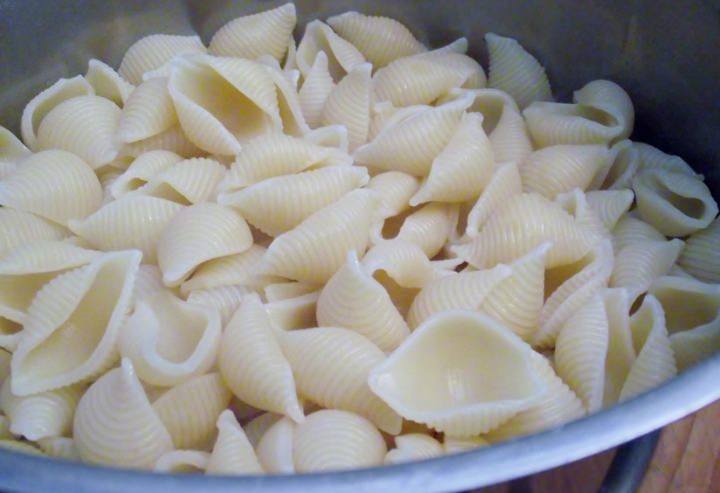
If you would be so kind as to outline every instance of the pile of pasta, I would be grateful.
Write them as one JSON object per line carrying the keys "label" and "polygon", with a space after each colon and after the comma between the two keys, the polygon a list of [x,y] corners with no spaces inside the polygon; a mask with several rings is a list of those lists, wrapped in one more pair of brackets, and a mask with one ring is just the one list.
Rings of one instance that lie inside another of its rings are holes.
{"label": "pile of pasta", "polygon": [[21,117],[22,140],[0,128],[0,379],[0,445],[20,451],[123,467],[215,474],[293,473],[377,466],[454,453],[557,426],[649,390],[720,349],[720,228],[718,208],[702,178],[682,159],[633,140],[634,109],[628,94],[611,80],[593,80],[573,94],[573,103],[555,103],[544,67],[513,39],[487,33],[489,76],[467,52],[465,39],[431,50],[396,20],[350,12],[309,23],[295,46],[296,7],[289,5],[229,21],[205,46],[198,36],[150,35],[131,45],[117,71],[98,60],[90,60],[87,74],[57,81],[30,101]]}

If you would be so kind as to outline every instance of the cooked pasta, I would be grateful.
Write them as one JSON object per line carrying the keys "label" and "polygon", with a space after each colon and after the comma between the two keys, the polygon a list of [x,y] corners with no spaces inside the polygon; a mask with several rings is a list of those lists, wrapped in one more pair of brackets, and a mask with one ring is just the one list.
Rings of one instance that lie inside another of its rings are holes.
{"label": "cooked pasta", "polygon": [[372,65],[364,63],[354,66],[338,83],[327,96],[320,115],[320,121],[322,125],[329,125],[338,124],[343,125],[347,128],[349,143],[349,150],[353,151],[367,142],[370,122],[370,114],[373,91],[371,80]]}
{"label": "cooked pasta", "polygon": [[168,90],[168,80],[164,78],[154,78],[144,82],[132,91],[127,100],[118,121],[115,136],[120,142],[128,143],[141,141],[160,134],[178,123],[178,118]]}
{"label": "cooked pasta", "polygon": [[327,53],[330,73],[336,83],[357,65],[365,62],[364,56],[354,45],[340,37],[327,24],[315,19],[307,24],[302,38],[297,47],[296,62],[301,73],[306,76],[319,51]]}
{"label": "cooked pasta", "polygon": [[678,262],[686,271],[695,277],[706,282],[713,283],[720,283],[720,252],[717,247],[720,242],[720,219],[716,218],[707,228],[691,235],[687,240]]}
{"label": "cooked pasta", "polygon": [[262,474],[264,471],[256,455],[243,430],[230,410],[224,410],[217,421],[218,434],[205,470],[207,474],[221,474],[225,475],[244,474]]}
{"label": "cooked pasta", "polygon": [[88,69],[84,79],[93,87],[96,95],[110,100],[120,107],[123,107],[125,102],[134,89],[136,87],[123,79],[113,68],[101,61],[96,59],[91,59],[88,63]]}
{"label": "cooked pasta", "polygon": [[296,472],[293,456],[294,438],[297,424],[290,419],[285,417],[273,423],[263,434],[256,446],[256,452],[259,460],[263,467],[268,473],[283,474],[290,474]]}
{"label": "cooked pasta", "polygon": [[29,212],[20,211],[7,206],[0,207],[0,228],[4,231],[12,231],[14,234],[0,235],[0,257],[4,256],[16,247],[42,240],[60,240],[71,235],[70,231],[59,225],[46,220]]}
{"label": "cooked pasta", "polygon": [[426,459],[438,456],[444,453],[443,445],[434,438],[428,435],[416,433],[414,434],[405,434],[394,437],[396,447],[388,452],[385,456],[384,461],[385,464],[396,464],[400,463]]}
{"label": "cooked pasta", "polygon": [[203,53],[207,50],[198,36],[182,36],[159,34],[154,34],[140,39],[129,48],[121,61],[118,73],[130,83],[137,85],[143,81],[145,74],[161,68],[165,64],[178,55],[190,53]]}

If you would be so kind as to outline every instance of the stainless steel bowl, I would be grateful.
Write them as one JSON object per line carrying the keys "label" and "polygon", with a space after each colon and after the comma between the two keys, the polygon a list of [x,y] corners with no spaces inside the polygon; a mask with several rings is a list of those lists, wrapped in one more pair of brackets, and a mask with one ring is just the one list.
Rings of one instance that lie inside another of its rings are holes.
{"label": "stainless steel bowl", "polygon": [[[535,54],[547,68],[555,93],[562,99],[593,78],[612,78],[628,91],[636,105],[637,123],[633,137],[682,156],[704,175],[711,189],[720,191],[720,101],[717,95],[720,67],[720,0],[523,0],[447,0],[443,2],[403,0],[297,0],[301,23],[351,9],[391,16],[409,25],[422,40],[437,46],[461,36],[469,38],[471,54],[486,62],[483,36],[488,30],[515,37]],[[560,428],[482,449],[409,464],[336,473],[233,478],[161,475],[45,459],[0,450],[0,489],[22,492],[168,492],[385,491],[457,491],[496,483],[571,462],[633,439],[683,417],[720,397],[720,353],[649,393]],[[16,131],[22,107],[36,93],[60,77],[84,73],[88,59],[96,57],[115,65],[133,41],[149,33],[200,34],[205,40],[226,21],[240,15],[273,7],[281,1],[181,0],[64,0],[0,0],[0,123]]]}

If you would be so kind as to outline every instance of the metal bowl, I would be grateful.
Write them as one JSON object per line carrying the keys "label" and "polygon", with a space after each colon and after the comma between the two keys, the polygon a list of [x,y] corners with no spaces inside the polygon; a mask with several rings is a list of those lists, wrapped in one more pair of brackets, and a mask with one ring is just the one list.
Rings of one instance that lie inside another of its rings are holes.
{"label": "metal bowl", "polygon": [[[352,9],[394,17],[410,26],[419,38],[437,47],[463,35],[469,39],[471,54],[486,62],[483,35],[489,31],[514,36],[546,65],[556,96],[567,99],[573,90],[596,78],[609,78],[624,86],[636,105],[637,123],[633,137],[682,156],[704,175],[712,190],[720,190],[720,106],[716,93],[720,79],[720,0],[553,0],[448,0],[441,2],[402,0],[297,0],[300,23]],[[720,397],[720,354],[688,370],[655,390],[560,428],[486,448],[409,464],[333,473],[253,477],[195,477],[153,474],[28,456],[0,450],[0,489],[22,492],[183,492],[380,491],[457,491],[497,483],[574,461],[636,438],[691,413]],[[0,124],[16,131],[23,106],[37,92],[59,78],[85,72],[87,61],[94,56],[117,66],[125,50],[138,38],[149,33],[200,34],[206,42],[217,28],[234,17],[276,6],[280,1],[186,0],[67,0],[0,0]]]}

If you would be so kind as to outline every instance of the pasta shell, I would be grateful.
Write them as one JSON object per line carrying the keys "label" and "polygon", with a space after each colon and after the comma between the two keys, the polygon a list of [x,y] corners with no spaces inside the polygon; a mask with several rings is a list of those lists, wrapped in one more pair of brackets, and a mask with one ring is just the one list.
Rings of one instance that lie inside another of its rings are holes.
{"label": "pasta shell", "polygon": [[288,47],[288,39],[291,35],[296,23],[296,10],[294,4],[288,3],[274,9],[237,18],[227,23],[214,34],[209,46],[209,52],[214,55],[252,59],[267,54],[279,61],[284,57]]}
{"label": "pasta shell", "polygon": [[653,283],[648,292],[661,303],[678,369],[683,370],[716,353],[720,347],[720,288],[715,285],[709,285],[695,280],[672,277],[661,277]]}
{"label": "pasta shell", "polygon": [[508,105],[503,108],[502,115],[495,128],[489,135],[489,140],[495,156],[496,162],[500,163],[513,162],[522,163],[529,156],[533,149],[532,143],[529,138],[524,119],[517,109]]}
{"label": "pasta shell", "polygon": [[433,202],[424,205],[404,218],[398,232],[393,239],[397,239],[416,244],[424,251],[428,258],[432,258],[439,253],[454,231],[459,218],[459,209],[457,204],[452,204]]}
{"label": "pasta shell", "polygon": [[440,312],[459,309],[472,310],[479,309],[484,299],[504,280],[509,278],[512,274],[512,269],[504,265],[500,265],[492,269],[461,273],[447,276],[430,283],[422,289],[412,303],[407,319],[410,327],[415,328],[433,315]]}
{"label": "pasta shell", "polygon": [[360,265],[356,252],[352,251],[347,254],[347,261],[328,282],[320,293],[317,306],[317,321],[322,326],[334,326],[347,328],[360,333],[386,352],[394,350],[410,333],[406,323],[393,304],[392,300],[381,284],[372,278]]}
{"label": "pasta shell", "polygon": [[240,475],[253,474],[263,474],[264,470],[260,464],[256,455],[243,430],[229,409],[221,413],[217,421],[218,435],[206,468],[206,474]]}
{"label": "pasta shell", "polygon": [[134,89],[133,85],[126,81],[112,68],[100,60],[92,59],[88,63],[88,69],[84,79],[93,87],[96,95],[110,100],[120,107],[122,107]]}
{"label": "pasta shell", "polygon": [[562,265],[545,271],[545,286],[546,300],[540,315],[540,325],[532,341],[533,346],[543,348],[552,346],[558,333],[562,327],[573,314],[582,307],[601,289],[607,287],[613,268],[613,256],[610,241],[605,240],[595,244],[584,257],[574,263]]}
{"label": "pasta shell", "polygon": [[691,177],[702,179],[702,175],[697,174],[688,163],[678,156],[668,154],[648,144],[637,142],[632,142],[632,148],[637,152],[640,171],[651,170],[663,170],[675,173],[680,173],[685,174]]}
{"label": "pasta shell", "polygon": [[590,206],[588,202],[586,193],[577,188],[569,192],[559,194],[554,201],[561,206],[564,210],[573,216],[577,224],[594,233],[599,237],[608,237],[610,233],[600,217]]}
{"label": "pasta shell", "polygon": [[[11,131],[4,127],[0,126],[0,163],[4,166],[11,164],[10,161],[18,161],[29,156],[31,152]],[[2,177],[2,173],[0,173],[0,178]]]}
{"label": "pasta shell", "polygon": [[11,174],[17,169],[17,164],[13,162],[0,160],[0,180],[4,179]]}
{"label": "pasta shell", "polygon": [[463,202],[476,199],[488,185],[495,170],[495,162],[492,147],[482,127],[482,116],[471,113],[463,116],[453,135],[445,148],[433,161],[430,173],[418,192],[410,199],[409,204],[415,206],[421,203],[430,201],[453,202]]}
{"label": "pasta shell", "polygon": [[450,436],[452,435],[443,435],[443,450],[445,454],[451,454],[458,453],[490,445],[489,442],[480,436],[467,438]]}
{"label": "pasta shell", "polygon": [[359,414],[369,419],[382,430],[391,434],[399,433],[401,426],[401,418],[376,396],[372,394],[368,385],[368,373],[386,359],[384,353],[370,341],[356,332],[339,328],[314,328],[303,330],[281,333],[278,338],[284,353],[291,365],[299,393],[303,396],[324,407],[345,410]]}
{"label": "pasta shell", "polygon": [[536,101],[548,101],[553,99],[550,86],[545,70],[540,63],[515,40],[511,38],[502,37],[489,32],[485,37],[488,48],[490,62],[489,79],[488,83],[489,87],[502,90],[510,95],[522,109]]}
{"label": "pasta shell", "polygon": [[137,250],[103,254],[88,265],[58,276],[43,287],[34,298],[27,315],[24,326],[24,336],[12,356],[12,393],[22,396],[54,389],[89,379],[106,369],[116,360],[115,341],[132,302],[132,288],[142,255]]}
{"label": "pasta shell", "polygon": [[135,142],[124,145],[121,150],[122,154],[134,157],[138,157],[147,152],[159,150],[164,150],[172,152],[186,158],[200,156],[205,153],[191,142],[185,134],[178,123],[160,134]]}
{"label": "pasta shell", "polygon": [[[257,408],[285,415],[297,422],[302,422],[304,418],[297,396],[292,371],[273,333],[270,321],[258,296],[253,294],[246,297],[224,332],[218,359],[218,364],[222,375],[235,395],[243,401]],[[259,375],[254,369],[262,370]]]}
{"label": "pasta shell", "polygon": [[347,127],[350,152],[367,142],[370,122],[370,110],[372,99],[371,74],[372,70],[371,64],[363,63],[354,66],[329,94],[323,107],[320,119],[323,125],[341,124]]}
{"label": "pasta shell", "polygon": [[134,303],[141,300],[146,300],[156,293],[161,291],[165,291],[166,289],[162,282],[162,274],[157,266],[144,264],[139,267],[133,289],[133,294],[132,298]]}
{"label": "pasta shell", "polygon": [[583,257],[597,240],[596,235],[577,224],[575,220],[559,206],[536,194],[519,194],[513,196],[495,209],[476,237],[469,243],[454,248],[455,253],[476,268],[491,267],[500,262],[509,262],[524,255],[545,241],[553,241],[553,246],[546,258],[547,269],[575,262]]}
{"label": "pasta shell", "polygon": [[[437,314],[427,320],[411,334],[391,356],[372,370],[368,380],[370,388],[402,416],[417,422],[424,423],[437,430],[459,436],[472,436],[491,430],[537,402],[545,391],[545,386],[533,371],[530,347],[499,323],[479,312],[454,310]],[[458,393],[456,385],[465,390]]]}
{"label": "pasta shell", "polygon": [[[245,59],[212,57],[203,54],[181,60],[170,76],[168,88],[183,130],[191,142],[206,151],[223,155],[235,155],[241,150],[241,143],[265,132],[283,129],[273,80],[264,66],[260,63]],[[238,113],[244,118],[237,118]]]}
{"label": "pasta shell", "polygon": [[644,298],[643,303],[636,313],[630,318],[630,324],[638,355],[630,370],[619,397],[621,401],[642,393],[655,387],[675,376],[677,372],[673,350],[669,339],[662,307],[654,296],[649,295]]}
{"label": "pasta shell", "polygon": [[687,238],[685,246],[678,261],[679,265],[695,277],[703,281],[711,283],[720,283],[720,252],[717,247],[720,242],[720,220],[716,218],[706,229],[697,232]]}
{"label": "pasta shell", "polygon": [[678,173],[661,170],[648,170],[640,173],[632,179],[632,183],[636,198],[638,213],[641,219],[649,223],[664,235],[678,237],[686,236],[709,226],[718,213],[718,206],[707,186],[700,180],[682,173]]}
{"label": "pasta shell", "polygon": [[450,140],[464,113],[471,103],[471,99],[467,97],[438,107],[427,107],[390,126],[386,126],[373,140],[355,151],[354,158],[358,164],[375,167],[379,169],[400,171],[417,176],[426,176],[429,172],[433,161]]}
{"label": "pasta shell", "polygon": [[588,83],[579,90],[574,92],[573,99],[576,103],[606,113],[606,118],[621,128],[617,140],[628,138],[633,131],[634,123],[634,108],[631,99],[625,90],[617,84],[608,80],[595,80]]}
{"label": "pasta shell", "polygon": [[475,238],[496,209],[511,197],[522,193],[522,183],[517,164],[512,162],[498,167],[480,196],[471,209],[467,217],[466,233],[468,237]]}
{"label": "pasta shell", "polygon": [[164,425],[172,438],[173,444],[176,449],[187,449],[202,448],[210,441],[214,439],[216,421],[223,410],[227,408],[231,398],[231,393],[225,386],[219,373],[210,373],[195,377],[170,389],[153,403],[153,408]]}
{"label": "pasta shell", "polygon": [[80,157],[94,169],[98,168],[111,162],[118,156],[119,146],[115,143],[114,138],[121,112],[120,108],[112,102],[104,98],[96,96],[79,96],[67,100],[54,107],[43,119],[38,128],[36,146],[37,150],[46,150],[57,149],[68,151]]}
{"label": "pasta shell", "polygon": [[640,166],[639,153],[629,140],[623,140],[612,146],[616,153],[614,160],[604,177],[601,186],[596,182],[594,188],[600,188],[610,190],[621,190],[631,188],[631,183],[632,179],[638,171]]}
{"label": "pasta shell", "polygon": [[244,427],[245,434],[253,448],[258,448],[260,441],[267,431],[276,423],[283,420],[289,423],[294,423],[293,421],[278,414],[268,412],[264,413],[261,413],[249,421]]}
{"label": "pasta shell", "polygon": [[174,450],[161,456],[156,462],[153,468],[153,472],[174,473],[203,473],[205,470],[209,461],[210,453],[194,450]]}
{"label": "pasta shell", "polygon": [[304,423],[297,426],[293,438],[293,458],[297,472],[309,472],[330,471],[377,466],[381,465],[387,449],[383,437],[373,424],[361,416],[341,410],[322,410],[309,415]]}
{"label": "pasta shell", "polygon": [[315,128],[321,125],[323,107],[328,97],[335,87],[335,84],[329,71],[328,58],[324,51],[319,51],[317,54],[313,63],[306,75],[302,86],[299,91],[298,95],[303,114],[308,124],[311,128]]}
{"label": "pasta shell", "polygon": [[538,353],[533,352],[531,358],[534,371],[539,378],[545,385],[547,390],[539,401],[526,410],[519,413],[499,427],[489,432],[486,436],[488,441],[494,443],[521,436],[530,434],[549,429],[579,418],[587,413],[582,402],[555,372],[552,367],[544,357]]}
{"label": "pasta shell", "polygon": [[593,211],[600,220],[607,231],[612,231],[615,227],[622,216],[628,212],[634,201],[634,195],[632,191],[624,189],[622,190],[600,190],[587,192],[585,195],[589,208]]}
{"label": "pasta shell", "polygon": [[194,272],[190,278],[182,283],[180,290],[182,295],[186,296],[193,291],[210,289],[223,286],[240,285],[249,285],[256,267],[266,252],[266,248],[256,245],[252,245],[242,253],[215,258],[200,265]]}
{"label": "pasta shell", "polygon": [[80,459],[75,443],[74,439],[65,437],[50,437],[41,439],[37,443],[38,447],[48,456],[66,460],[79,461]]}
{"label": "pasta shell", "polygon": [[607,357],[605,363],[605,379],[603,401],[603,408],[617,402],[623,385],[626,380],[636,356],[630,325],[629,316],[631,306],[627,291],[623,289],[606,289],[599,292],[603,300],[608,321],[609,332]]}
{"label": "pasta shell", "polygon": [[155,197],[133,196],[126,196],[119,200],[111,202],[83,220],[70,220],[69,225],[71,231],[87,241],[94,247],[105,251],[122,249],[137,248],[143,252],[144,261],[148,263],[155,263],[157,259],[157,244],[165,228],[169,223],[184,207],[179,204]]}
{"label": "pasta shell", "polygon": [[23,397],[15,396],[11,390],[10,379],[7,379],[3,385],[0,395],[0,408],[10,420],[10,432],[14,435],[23,437],[31,441],[49,437],[57,437],[70,434],[76,406],[84,390],[84,386],[76,385]]}
{"label": "pasta shell", "polygon": [[282,418],[274,423],[262,436],[256,448],[256,453],[263,467],[268,473],[281,474],[292,474],[296,472],[293,458],[294,436],[297,425],[291,420],[287,418]]}
{"label": "pasta shell", "polygon": [[396,448],[391,450],[385,455],[384,464],[397,464],[427,459],[443,455],[444,451],[443,445],[431,436],[417,433],[419,434],[412,434],[400,435],[394,438]]}
{"label": "pasta shell", "polygon": [[313,292],[297,297],[268,303],[265,308],[272,325],[283,330],[289,330],[304,329],[317,326],[316,313],[319,296],[319,292]]}
{"label": "pasta shell", "polygon": [[86,217],[100,206],[102,199],[102,191],[100,183],[90,167],[79,158],[65,151],[44,151],[27,158],[17,170],[0,183],[0,205],[32,213],[59,224],[66,226],[71,219]]}
{"label": "pasta shell", "polygon": [[220,204],[236,208],[252,224],[267,234],[276,236],[293,229],[315,212],[335,202],[352,190],[366,184],[369,179],[366,168],[351,166],[331,166],[301,173],[271,178],[233,193],[219,195],[218,200]]}
{"label": "pasta shell", "polygon": [[196,53],[205,53],[206,49],[198,36],[182,36],[159,34],[154,34],[142,38],[133,44],[126,52],[121,62],[118,73],[126,80],[135,85],[139,85],[143,80],[144,74],[158,69],[178,55]]}
{"label": "pasta shell", "polygon": [[148,183],[135,192],[141,195],[147,195],[164,199],[183,205],[190,205],[209,201],[214,197],[217,187],[227,173],[225,167],[216,161],[208,158],[193,158],[175,163],[150,179]]}
{"label": "pasta shell", "polygon": [[0,439],[0,448],[5,451],[9,451],[18,452],[22,454],[35,455],[45,455],[41,450],[34,445],[28,442],[23,442],[12,439]]}
{"label": "pasta shell", "polygon": [[74,440],[80,458],[84,461],[100,464],[148,469],[152,468],[159,457],[172,450],[173,446],[170,435],[149,402],[129,360],[123,358],[121,366],[109,371],[89,387],[80,400],[74,419]]}
{"label": "pasta shell", "polygon": [[409,199],[418,191],[420,184],[419,179],[408,174],[396,171],[391,171],[378,174],[371,178],[367,188],[376,192],[379,198],[379,202],[371,230],[371,241],[376,244],[383,240],[383,227],[386,219],[396,216],[410,208],[409,203]]}
{"label": "pasta shell", "polygon": [[[6,206],[0,208],[0,230],[5,231],[12,231],[13,235],[0,235],[0,257],[4,256],[15,248],[19,246],[37,241],[46,240],[60,240],[68,236],[70,232],[61,226],[47,221],[28,212],[13,209]],[[0,190],[3,188],[0,183]]]}
{"label": "pasta shell", "polygon": [[684,244],[681,240],[675,239],[670,241],[641,241],[628,245],[619,252],[615,259],[615,263],[610,280],[610,287],[623,287],[627,289],[632,304],[642,294],[646,292],[654,280],[667,274],[675,263],[683,248]]}
{"label": "pasta shell", "polygon": [[115,136],[118,141],[125,143],[141,141],[160,134],[177,124],[178,118],[168,88],[168,80],[164,78],[154,78],[140,84],[130,95],[119,118]]}
{"label": "pasta shell", "polygon": [[311,293],[319,290],[321,286],[311,283],[291,281],[271,284],[265,287],[264,291],[265,297],[269,303],[293,298]]}
{"label": "pasta shell", "polygon": [[653,227],[645,222],[637,218],[632,214],[626,212],[619,220],[612,231],[613,248],[616,254],[630,244],[642,241],[665,241],[666,237]]}
{"label": "pasta shell", "polygon": [[[302,112],[297,91],[297,80],[290,80],[288,73],[282,71],[282,70],[273,58],[273,66],[266,67],[266,71],[275,85],[278,102],[278,106],[283,132],[290,135],[297,136],[303,136],[310,131],[309,127]],[[299,72],[295,71],[295,73],[299,79]]]}
{"label": "pasta shell", "polygon": [[157,150],[145,153],[134,160],[127,170],[123,173],[114,181],[110,187],[112,196],[117,199],[128,193],[132,192],[141,188],[151,180],[155,176],[172,165],[181,161],[182,157],[170,151]]}
{"label": "pasta shell", "polygon": [[232,285],[220,286],[206,290],[199,290],[191,291],[186,300],[190,303],[197,304],[217,310],[221,318],[222,327],[225,327],[241,303],[244,296],[251,292],[248,288],[242,286]]}
{"label": "pasta shell", "polygon": [[520,169],[525,191],[539,193],[550,199],[554,199],[558,194],[571,191],[576,188],[587,190],[597,175],[604,173],[611,163],[612,153],[608,148],[602,145],[559,145],[544,148],[530,154]]}
{"label": "pasta shell", "polygon": [[81,76],[77,76],[69,79],[61,78],[48,88],[37,95],[25,106],[21,119],[21,136],[26,146],[33,150],[36,150],[37,133],[40,125],[45,116],[56,107],[65,101],[76,97],[83,96],[93,95],[95,91],[89,82]]}
{"label": "pasta shell", "polygon": [[118,347],[122,355],[132,361],[138,376],[143,381],[153,385],[168,386],[176,385],[208,371],[214,362],[219,348],[222,328],[219,313],[214,309],[185,302],[166,292],[161,292],[147,300],[136,302],[134,313],[126,320],[118,339]]}
{"label": "pasta shell", "polygon": [[373,104],[371,108],[371,118],[368,136],[368,140],[371,141],[384,129],[406,119],[412,115],[427,109],[427,105],[417,105],[406,107],[394,107],[390,101],[382,101]]}
{"label": "pasta shell", "polygon": [[482,123],[485,132],[488,136],[496,129],[500,122],[505,106],[509,106],[519,114],[517,105],[510,95],[503,91],[496,89],[485,88],[475,89],[456,88],[449,91],[436,102],[440,104],[462,98],[467,95],[471,95],[473,99],[472,105],[468,108],[468,112],[476,112],[481,114],[483,118]]}
{"label": "pasta shell", "polygon": [[[323,283],[329,279],[343,264],[346,252],[352,249],[363,253],[368,243],[369,231],[377,201],[376,196],[370,191],[361,189],[349,193],[336,202],[312,214],[294,229],[277,237],[267,250],[258,271],[265,274],[277,275],[296,280]],[[317,234],[322,230],[322,235]]]}
{"label": "pasta shell", "polygon": [[253,239],[246,222],[241,216],[230,209],[211,203],[203,203],[184,208],[168,222],[160,237],[157,247],[158,262],[163,275],[163,281],[168,286],[179,286],[201,264],[210,260],[230,255],[242,253],[252,246]]}
{"label": "pasta shell", "polygon": [[367,16],[355,11],[349,11],[342,14],[327,18],[327,23],[341,36],[354,45],[373,66],[379,68],[387,65],[397,59],[425,51],[425,46],[417,40],[407,28],[396,20],[380,16]]}
{"label": "pasta shell", "polygon": [[339,81],[342,77],[357,65],[365,62],[365,58],[355,46],[339,36],[326,24],[315,19],[306,25],[304,34],[297,48],[296,62],[303,77],[307,75],[318,52],[323,51],[327,54],[330,73],[335,81]]}

